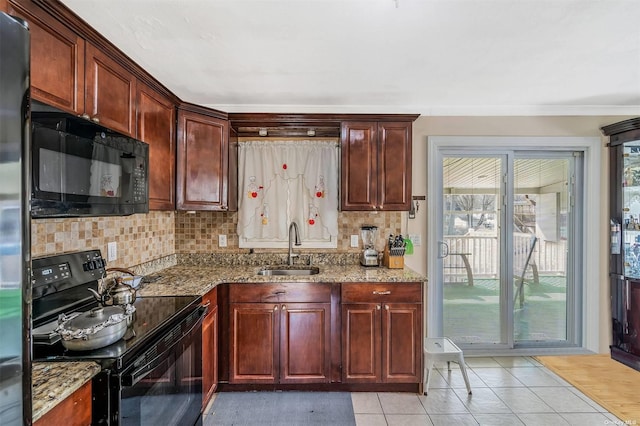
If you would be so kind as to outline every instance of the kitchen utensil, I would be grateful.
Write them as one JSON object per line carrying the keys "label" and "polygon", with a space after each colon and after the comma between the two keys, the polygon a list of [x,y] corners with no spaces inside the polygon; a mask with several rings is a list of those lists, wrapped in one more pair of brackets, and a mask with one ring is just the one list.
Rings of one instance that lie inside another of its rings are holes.
{"label": "kitchen utensil", "polygon": [[127,328],[127,320],[136,309],[132,304],[125,307],[118,306],[98,307],[94,308],[75,317],[70,319],[63,314],[57,319],[59,324],[55,331],[62,337],[62,343],[65,348],[76,351],[84,351],[98,349],[109,345],[119,340],[125,335]]}
{"label": "kitchen utensil", "polygon": [[361,228],[361,236],[363,244],[363,251],[361,254],[360,261],[361,265],[366,266],[379,266],[378,253],[374,246],[375,244],[377,232],[377,227],[372,225],[363,225]]}
{"label": "kitchen utensil", "polygon": [[[130,270],[123,268],[109,268],[105,270],[105,277],[102,278],[98,291],[92,289],[88,289],[103,306],[122,305],[127,305],[132,304],[136,299],[136,290],[129,285],[124,283],[124,277],[117,277],[109,280],[105,283],[106,273],[114,271],[126,273],[135,278],[135,274]],[[102,292],[100,292],[100,288],[103,288]]]}

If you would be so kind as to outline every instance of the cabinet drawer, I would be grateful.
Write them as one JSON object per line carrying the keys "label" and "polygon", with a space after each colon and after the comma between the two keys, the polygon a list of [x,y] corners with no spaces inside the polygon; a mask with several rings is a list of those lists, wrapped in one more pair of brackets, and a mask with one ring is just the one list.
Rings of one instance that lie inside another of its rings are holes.
{"label": "cabinet drawer", "polygon": [[238,284],[230,286],[229,297],[230,302],[235,303],[274,303],[278,302],[327,303],[331,301],[331,286],[326,283],[267,283],[263,284]]}
{"label": "cabinet drawer", "polygon": [[342,303],[365,303],[388,302],[417,303],[422,303],[422,284],[418,282],[413,283],[342,283],[341,298]]}

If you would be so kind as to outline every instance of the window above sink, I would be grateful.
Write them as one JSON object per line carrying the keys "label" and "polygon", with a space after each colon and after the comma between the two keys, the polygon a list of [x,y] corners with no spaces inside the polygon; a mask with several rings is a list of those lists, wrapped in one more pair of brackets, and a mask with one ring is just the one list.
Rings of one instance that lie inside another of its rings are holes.
{"label": "window above sink", "polygon": [[239,248],[287,248],[289,239],[288,228],[291,222],[297,222],[302,242],[301,248],[337,248],[338,226],[338,198],[339,148],[338,139],[320,140],[261,140],[243,141],[239,143],[238,162],[239,169],[238,222]]}

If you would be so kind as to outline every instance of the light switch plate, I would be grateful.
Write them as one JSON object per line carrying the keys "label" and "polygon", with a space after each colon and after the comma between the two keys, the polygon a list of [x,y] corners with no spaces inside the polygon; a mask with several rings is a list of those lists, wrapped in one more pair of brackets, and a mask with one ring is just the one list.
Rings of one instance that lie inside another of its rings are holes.
{"label": "light switch plate", "polygon": [[225,234],[220,234],[218,243],[219,247],[227,247],[227,235]]}
{"label": "light switch plate", "polygon": [[115,261],[117,258],[117,243],[115,242],[109,242],[108,245],[107,261]]}
{"label": "light switch plate", "polygon": [[356,234],[352,234],[350,238],[350,246],[354,248],[357,248],[359,243],[358,242],[358,235]]}

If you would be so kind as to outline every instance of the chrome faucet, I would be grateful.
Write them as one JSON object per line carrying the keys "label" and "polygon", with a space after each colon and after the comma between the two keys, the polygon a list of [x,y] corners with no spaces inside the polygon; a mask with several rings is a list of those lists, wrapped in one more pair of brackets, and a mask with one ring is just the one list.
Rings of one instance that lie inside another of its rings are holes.
{"label": "chrome faucet", "polygon": [[300,246],[301,244],[298,226],[296,222],[293,220],[289,226],[288,235],[288,264],[289,266],[293,265],[293,259],[299,256],[298,254],[294,254],[293,252],[291,231],[294,230],[295,238],[295,245]]}

